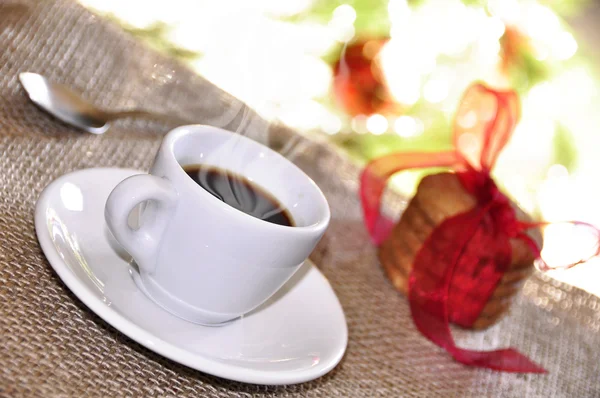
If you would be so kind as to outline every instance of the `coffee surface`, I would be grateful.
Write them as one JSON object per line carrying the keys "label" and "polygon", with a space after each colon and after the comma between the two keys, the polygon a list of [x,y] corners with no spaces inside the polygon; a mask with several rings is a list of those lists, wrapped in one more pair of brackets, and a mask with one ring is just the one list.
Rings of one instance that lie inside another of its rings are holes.
{"label": "coffee surface", "polygon": [[244,177],[227,170],[212,166],[200,165],[187,165],[182,167],[186,173],[200,186],[215,197],[234,208],[247,214],[265,221],[285,226],[294,226],[293,218],[288,210],[270,193],[261,187]]}

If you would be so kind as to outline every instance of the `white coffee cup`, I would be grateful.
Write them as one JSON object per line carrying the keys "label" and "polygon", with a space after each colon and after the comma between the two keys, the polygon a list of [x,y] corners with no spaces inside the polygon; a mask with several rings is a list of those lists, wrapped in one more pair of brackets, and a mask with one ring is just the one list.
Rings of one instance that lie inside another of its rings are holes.
{"label": "white coffee cup", "polygon": [[[179,127],[167,134],[162,143],[149,174],[142,174],[129,177],[117,185],[106,202],[105,215],[108,226],[118,242],[128,251],[138,265],[139,274],[134,272],[135,282],[158,304],[173,314],[192,322],[212,325],[227,322],[256,308],[278,290],[305,261],[326,230],[330,217],[329,207],[323,194],[313,181],[295,165],[274,151],[246,137],[213,127],[194,125]],[[211,195],[186,174],[182,167],[194,164],[214,166],[245,177],[270,193],[289,210],[295,226],[284,226],[261,220],[236,209]],[[134,208],[144,203],[138,230],[130,227],[128,217]]]}

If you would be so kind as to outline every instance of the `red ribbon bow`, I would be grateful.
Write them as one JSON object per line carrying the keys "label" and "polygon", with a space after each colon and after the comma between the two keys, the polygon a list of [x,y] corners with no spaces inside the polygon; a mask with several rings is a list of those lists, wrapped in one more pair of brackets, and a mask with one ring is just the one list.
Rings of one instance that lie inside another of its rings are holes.
{"label": "red ribbon bow", "polygon": [[[446,219],[432,231],[416,255],[409,279],[409,298],[412,317],[420,332],[463,364],[511,372],[545,373],[545,370],[512,348],[484,352],[456,347],[449,326],[450,321],[465,326],[472,325],[510,265],[512,253],[510,239],[520,239],[527,243],[539,258],[539,247],[524,231],[539,224],[526,224],[518,221],[508,199],[496,186],[490,174],[498,156],[508,141],[519,118],[519,99],[513,91],[500,92],[490,89],[482,84],[475,84],[467,90],[460,104],[454,123],[454,149],[446,152],[432,153],[396,153],[372,161],[362,173],[360,191],[366,226],[376,244],[380,244],[390,233],[394,222],[380,214],[380,204],[388,179],[397,172],[411,168],[450,167],[454,169],[463,187],[477,199],[477,205],[471,210]],[[485,257],[478,256],[484,252],[492,255]]]}

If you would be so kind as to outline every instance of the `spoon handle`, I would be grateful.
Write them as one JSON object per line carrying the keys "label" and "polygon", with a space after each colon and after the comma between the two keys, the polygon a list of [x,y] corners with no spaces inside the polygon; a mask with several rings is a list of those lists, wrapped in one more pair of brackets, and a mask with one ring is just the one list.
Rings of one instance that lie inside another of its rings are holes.
{"label": "spoon handle", "polygon": [[177,116],[170,115],[157,113],[143,110],[134,109],[132,110],[127,110],[107,113],[106,117],[109,121],[113,121],[117,119],[126,118],[140,118],[153,119],[157,121],[166,122],[182,125],[189,124],[193,124],[195,123],[185,119]]}

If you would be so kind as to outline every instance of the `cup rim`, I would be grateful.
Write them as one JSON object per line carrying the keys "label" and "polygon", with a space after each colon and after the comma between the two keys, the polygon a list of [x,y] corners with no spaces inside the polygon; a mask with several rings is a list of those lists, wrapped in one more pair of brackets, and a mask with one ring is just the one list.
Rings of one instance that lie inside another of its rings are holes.
{"label": "cup rim", "polygon": [[245,222],[256,223],[257,226],[279,229],[288,232],[294,231],[298,233],[306,233],[323,232],[328,225],[331,217],[330,208],[324,194],[318,186],[305,172],[292,162],[277,152],[265,145],[259,142],[239,134],[237,138],[243,141],[249,141],[251,144],[260,146],[263,150],[271,155],[281,159],[295,169],[308,180],[309,184],[314,190],[319,203],[323,210],[320,217],[317,222],[304,226],[287,226],[273,223],[260,219],[234,208],[213,196],[197,185],[185,172],[182,166],[177,159],[174,152],[176,142],[189,135],[196,134],[234,135],[234,132],[217,127],[206,125],[197,124],[180,126],[168,132],[162,142],[160,150],[168,154],[167,159],[172,163],[168,166],[178,168],[177,174],[186,178],[181,178],[182,183],[201,196],[210,200],[216,205],[228,210],[232,209],[236,211],[231,213]]}

